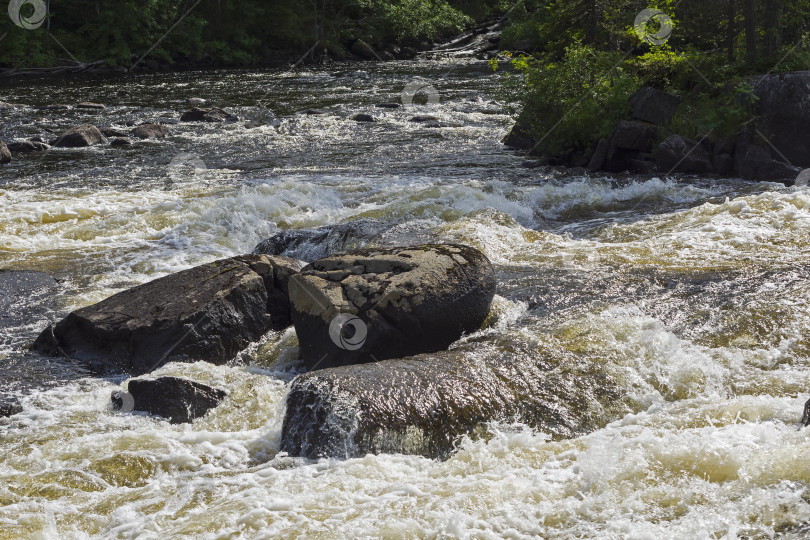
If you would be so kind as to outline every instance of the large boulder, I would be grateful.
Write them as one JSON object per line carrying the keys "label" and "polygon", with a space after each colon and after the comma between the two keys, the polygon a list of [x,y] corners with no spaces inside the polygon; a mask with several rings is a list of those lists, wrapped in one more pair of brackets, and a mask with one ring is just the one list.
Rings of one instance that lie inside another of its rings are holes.
{"label": "large boulder", "polygon": [[769,141],[793,166],[810,167],[810,71],[799,72],[769,75],[758,79],[755,83],[754,93],[758,98],[756,106],[758,118],[757,125],[759,130]]}
{"label": "large boulder", "polygon": [[211,409],[215,407],[227,396],[227,392],[193,381],[176,377],[162,377],[155,379],[133,379],[128,382],[127,392],[114,392],[111,397],[113,410],[125,412],[136,411],[144,412],[167,419],[171,424],[190,423],[195,419],[203,416]]}
{"label": "large boulder", "polygon": [[238,117],[219,108],[203,108],[195,107],[188,111],[184,112],[180,119],[181,121],[188,122],[230,122],[239,121]]}
{"label": "large boulder", "polygon": [[450,244],[431,244],[418,246],[383,249],[366,249],[344,255],[323,258],[307,266],[289,281],[291,317],[297,333],[304,363],[310,369],[361,363],[443,350],[464,334],[477,331],[487,315],[495,293],[496,281],[492,266],[484,254],[469,246]]}
{"label": "large boulder", "polygon": [[630,103],[632,110],[632,119],[639,120],[662,126],[670,123],[676,111],[682,100],[682,97],[649,87],[645,87],[636,92],[630,99]]}
{"label": "large boulder", "polygon": [[53,144],[53,146],[60,147],[86,147],[100,144],[104,144],[108,141],[96,126],[89,124],[83,124],[69,129],[60,135]]}
{"label": "large boulder", "polygon": [[374,453],[420,454],[432,458],[442,458],[453,452],[460,438],[465,435],[475,436],[483,424],[493,421],[522,422],[557,438],[581,435],[629,412],[628,400],[618,393],[619,384],[602,371],[586,368],[584,360],[569,352],[520,341],[511,336],[500,342],[466,344],[452,350],[400,359],[324,369],[299,375],[292,383],[287,397],[280,449],[294,456],[348,458]]}
{"label": "large boulder", "polygon": [[253,254],[281,255],[309,262],[331,255],[334,255],[366,247],[378,235],[390,228],[389,224],[382,221],[370,219],[360,219],[354,221],[312,229],[288,230],[280,232],[258,244],[253,250]]}
{"label": "large boulder", "polygon": [[694,141],[686,139],[678,135],[671,135],[659,144],[656,156],[656,164],[666,173],[672,172],[689,173],[712,173],[713,169],[711,157],[703,146]]}
{"label": "large boulder", "polygon": [[7,146],[4,142],[0,141],[0,164],[6,164],[12,161],[12,157],[11,152]]}
{"label": "large boulder", "polygon": [[630,121],[620,120],[617,125],[610,141],[612,149],[631,150],[638,152],[647,152],[651,151],[658,137],[658,127],[649,123],[634,121]]}
{"label": "large boulder", "polygon": [[164,138],[169,133],[169,129],[165,126],[156,124],[142,124],[134,129],[131,134],[140,139],[155,139]]}
{"label": "large boulder", "polygon": [[793,181],[801,171],[801,169],[780,161],[773,159],[769,150],[762,146],[750,144],[745,147],[744,152],[737,157],[737,172],[742,178],[754,180],[769,181]]}
{"label": "large boulder", "polygon": [[283,328],[289,325],[288,279],[304,265],[300,261],[279,257],[249,255],[221,260],[167,276],[117,294],[99,303],[77,310],[58,323],[47,328],[35,341],[32,349],[53,356],[64,356],[102,372],[121,371],[134,375],[149,372],[165,362],[178,361],[206,361],[218,364],[226,363],[251,342],[256,341],[272,328]]}
{"label": "large boulder", "polygon": [[515,123],[510,131],[502,141],[504,145],[514,149],[532,151],[537,145],[532,135],[530,117],[525,109],[518,117]]}

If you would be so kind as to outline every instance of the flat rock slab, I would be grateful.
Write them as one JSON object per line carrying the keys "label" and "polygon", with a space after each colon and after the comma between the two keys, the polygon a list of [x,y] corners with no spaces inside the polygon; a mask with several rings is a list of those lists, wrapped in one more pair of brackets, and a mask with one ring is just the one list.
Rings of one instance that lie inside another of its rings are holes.
{"label": "flat rock slab", "polygon": [[127,393],[113,392],[111,399],[114,410],[127,412],[131,411],[138,411],[165,418],[172,424],[189,423],[195,419],[204,416],[211,409],[217,406],[228,395],[225,391],[186,379],[174,377],[162,377],[155,379],[133,379],[128,382]]}
{"label": "flat rock slab", "polygon": [[380,249],[366,249],[342,255],[323,258],[308,265],[289,281],[291,312],[304,362],[309,370],[395,358],[445,349],[464,334],[478,330],[486,317],[495,293],[496,283],[492,266],[484,254],[472,247],[454,244],[430,244],[418,246]]}
{"label": "flat rock slab", "polygon": [[417,454],[432,458],[444,458],[453,452],[461,436],[472,435],[490,421],[520,422],[558,438],[568,438],[589,432],[630,411],[627,398],[616,391],[619,385],[603,374],[584,367],[587,362],[567,351],[541,350],[531,343],[509,342],[467,344],[457,349],[399,359],[320,370],[300,375],[291,383],[282,431],[281,450],[293,455],[311,458],[349,458],[382,453]]}
{"label": "flat rock slab", "polygon": [[217,364],[226,363],[251,342],[260,339],[269,329],[286,327],[290,323],[287,296],[287,280],[304,264],[288,258],[250,255],[221,260],[167,276],[117,294],[97,304],[77,310],[58,323],[45,329],[33,345],[34,350],[53,356],[64,356],[101,372],[146,373],[168,361],[206,361]]}

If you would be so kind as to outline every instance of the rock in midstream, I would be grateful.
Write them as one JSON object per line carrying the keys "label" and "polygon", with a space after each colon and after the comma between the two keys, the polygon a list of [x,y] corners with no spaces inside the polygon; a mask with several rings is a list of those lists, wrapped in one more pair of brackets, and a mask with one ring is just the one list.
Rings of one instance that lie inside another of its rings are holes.
{"label": "rock in midstream", "polygon": [[621,387],[605,373],[593,368],[586,359],[567,351],[536,346],[510,337],[491,343],[467,343],[453,350],[398,359],[319,370],[299,375],[291,384],[282,431],[281,449],[293,456],[347,458],[380,453],[416,454],[432,458],[444,458],[454,451],[460,438],[465,435],[475,436],[487,422],[523,423],[557,438],[568,438],[592,431],[632,410],[633,403],[617,389]]}
{"label": "rock in midstream", "polygon": [[191,380],[175,377],[162,377],[155,379],[133,379],[128,382],[127,392],[114,391],[111,397],[113,409],[121,412],[139,411],[167,419],[171,424],[190,423],[195,419],[204,416],[211,409],[217,406],[227,396],[227,392]]}
{"label": "rock in midstream", "polygon": [[58,323],[45,329],[36,340],[32,349],[53,356],[64,356],[101,372],[124,372],[135,375],[148,372],[165,362],[180,361],[206,361],[217,364],[226,363],[251,342],[258,340],[269,330],[285,328],[290,324],[287,280],[303,266],[302,262],[282,257],[247,255],[217,261],[167,276],[114,295],[96,304],[75,311]]}
{"label": "rock in midstream", "polygon": [[368,362],[443,350],[463,335],[478,330],[488,314],[497,287],[494,272],[487,257],[475,248],[456,244],[428,244],[418,246],[359,250],[348,254],[320,259],[307,266],[289,281],[291,315],[305,365],[310,369]]}
{"label": "rock in midstream", "polygon": [[289,230],[284,230],[263,241],[254,248],[253,254],[281,255],[309,262],[325,257],[362,248],[374,243],[374,238],[391,228],[391,224],[382,221],[371,219],[359,219],[353,221],[311,229]]}

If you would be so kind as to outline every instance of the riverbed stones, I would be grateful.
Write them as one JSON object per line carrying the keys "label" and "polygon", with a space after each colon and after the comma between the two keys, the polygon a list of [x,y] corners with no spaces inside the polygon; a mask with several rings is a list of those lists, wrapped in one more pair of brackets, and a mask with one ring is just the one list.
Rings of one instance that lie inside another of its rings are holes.
{"label": "riverbed stones", "polygon": [[161,377],[156,379],[131,379],[127,385],[127,392],[113,392],[111,398],[113,410],[126,412],[137,411],[164,418],[173,424],[188,423],[205,415],[227,397],[227,392],[221,389],[211,387],[201,383],[178,377]]}
{"label": "riverbed stones", "polygon": [[12,157],[11,152],[7,146],[4,142],[0,141],[0,164],[6,164],[12,161]]}
{"label": "riverbed stones", "polygon": [[46,328],[33,345],[34,350],[53,356],[63,356],[86,365],[99,372],[123,372],[135,375],[148,372],[168,361],[205,361],[221,365],[230,360],[249,343],[258,340],[269,330],[285,328],[290,322],[287,288],[289,278],[303,266],[302,262],[282,257],[247,255],[217,261],[167,276],[114,295],[96,304],[75,311],[59,322]]}
{"label": "riverbed stones", "polygon": [[107,140],[97,127],[91,124],[82,124],[69,129],[64,132],[54,141],[53,146],[58,147],[87,147],[102,144],[106,144]]}
{"label": "riverbed stones", "polygon": [[135,128],[132,132],[134,136],[140,139],[157,139],[164,138],[169,132],[169,128],[165,126],[151,123],[147,124],[143,124]]}
{"label": "riverbed stones", "polygon": [[311,263],[289,281],[291,316],[300,344],[301,355],[308,369],[354,364],[443,350],[463,335],[478,330],[486,317],[495,293],[496,283],[492,266],[484,254],[469,246],[454,244],[429,244],[417,246],[381,249],[365,249],[343,255],[327,257]]}

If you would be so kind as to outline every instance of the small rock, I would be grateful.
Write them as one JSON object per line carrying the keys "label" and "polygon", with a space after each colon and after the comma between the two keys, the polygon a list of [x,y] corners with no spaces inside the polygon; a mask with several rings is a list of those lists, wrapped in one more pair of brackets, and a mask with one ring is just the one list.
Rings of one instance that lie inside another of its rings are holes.
{"label": "small rock", "polygon": [[0,164],[6,164],[11,162],[12,158],[10,150],[4,142],[0,141]]}
{"label": "small rock", "polygon": [[35,109],[40,110],[50,111],[65,110],[69,110],[71,106],[65,105],[60,104],[58,105],[47,105],[39,106],[35,107]]}
{"label": "small rock", "polygon": [[26,141],[21,142],[16,142],[7,144],[9,150],[12,152],[18,152],[27,153],[37,151],[44,151],[50,148],[48,145],[40,142]]}
{"label": "small rock", "polygon": [[188,111],[184,112],[180,119],[181,121],[188,122],[234,122],[240,120],[237,116],[227,112],[219,108],[202,108],[196,107]]}
{"label": "small rock", "polygon": [[133,135],[141,139],[155,139],[164,138],[169,133],[169,129],[165,126],[156,124],[144,124],[135,128],[132,132]]}
{"label": "small rock", "polygon": [[60,135],[52,145],[58,147],[84,147],[107,143],[106,139],[96,126],[89,124],[84,124],[71,128]]}
{"label": "small rock", "polygon": [[195,419],[204,416],[211,409],[216,407],[227,396],[227,392],[193,381],[176,377],[163,377],[155,379],[133,379],[128,382],[127,389],[129,396],[125,396],[120,392],[114,392],[111,397],[114,410],[120,410],[127,404],[128,398],[132,400],[129,404],[134,411],[139,411],[167,419],[171,424],[190,423]]}
{"label": "small rock", "polygon": [[415,123],[434,122],[439,122],[440,120],[438,117],[430,115],[418,115],[411,118],[410,121]]}
{"label": "small rock", "polygon": [[308,115],[321,115],[326,114],[326,111],[315,109],[308,109],[302,112],[305,114]]}
{"label": "small rock", "polygon": [[101,110],[106,108],[106,106],[102,104],[98,103],[88,102],[77,103],[76,108],[81,109]]}
{"label": "small rock", "polygon": [[397,109],[401,107],[401,104],[397,103],[390,102],[386,102],[384,103],[379,103],[375,105],[375,106],[379,108],[392,109]]}
{"label": "small rock", "polygon": [[133,141],[127,137],[117,137],[112,140],[110,144],[112,147],[116,147],[131,146]]}
{"label": "small rock", "polygon": [[377,120],[376,118],[371,115],[367,114],[361,114],[363,113],[359,114],[353,115],[351,119],[357,122],[376,122]]}
{"label": "small rock", "polygon": [[102,134],[106,137],[128,137],[129,133],[124,131],[113,128],[105,128],[100,130]]}

